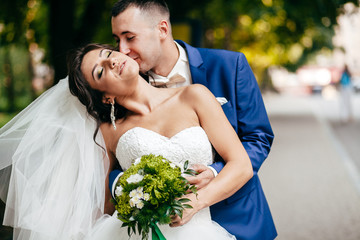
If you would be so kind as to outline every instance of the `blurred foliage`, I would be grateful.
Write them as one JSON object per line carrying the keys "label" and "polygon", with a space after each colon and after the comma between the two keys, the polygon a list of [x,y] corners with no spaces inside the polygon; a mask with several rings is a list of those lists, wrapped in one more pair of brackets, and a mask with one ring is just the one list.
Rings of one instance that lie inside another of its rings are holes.
{"label": "blurred foliage", "polygon": [[[257,77],[260,82],[266,82],[266,69],[272,65],[281,65],[293,70],[304,63],[318,51],[332,50],[332,38],[337,17],[343,4],[351,2],[358,6],[358,0],[293,0],[289,1],[281,0],[186,0],[180,1],[168,0],[172,21],[191,20],[201,26],[200,30],[196,28],[197,33],[201,31],[201,42],[203,47],[218,48],[244,52]],[[93,42],[114,43],[111,32],[110,19],[111,8],[115,0],[14,0],[0,2],[0,111],[15,111],[22,108],[28,101],[37,96],[31,88],[31,80],[33,76],[30,59],[31,55],[31,49],[45,49],[45,56],[42,61],[51,65],[55,70],[54,83],[66,76],[66,55],[69,50],[84,43]]]}
{"label": "blurred foliage", "polygon": [[[29,56],[27,48],[20,45],[10,44],[5,47],[0,47],[0,64],[1,68],[0,77],[0,112],[5,112],[3,111],[12,112],[24,108],[32,99],[31,75],[29,69]],[[14,79],[9,79],[9,74]],[[8,86],[15,84],[16,82],[16,87],[12,86]],[[12,88],[10,93],[9,92],[9,88]],[[12,93],[12,97],[8,95]],[[9,97],[11,101],[9,105]]]}
{"label": "blurred foliage", "polygon": [[0,112],[0,129],[3,126],[17,114],[17,112],[9,113],[4,113]]}
{"label": "blurred foliage", "polygon": [[341,7],[347,2],[351,2],[358,6],[358,1],[334,0],[329,1],[323,0],[293,0],[289,1],[283,0],[212,0],[207,2],[203,8],[197,8],[190,11],[188,16],[194,18],[201,19],[205,30],[204,45],[208,47],[220,48],[243,52],[246,56],[259,81],[266,81],[266,70],[273,65],[282,65],[292,72],[302,65],[318,52],[333,49],[332,38],[334,31],[333,27],[336,23],[336,17],[339,15]]}

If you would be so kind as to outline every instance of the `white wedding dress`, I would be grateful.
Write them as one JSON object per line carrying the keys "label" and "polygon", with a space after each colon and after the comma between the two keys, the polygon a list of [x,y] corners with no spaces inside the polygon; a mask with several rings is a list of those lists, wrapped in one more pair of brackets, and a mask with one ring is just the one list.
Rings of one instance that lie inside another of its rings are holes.
{"label": "white wedding dress", "polygon": [[[86,109],[77,98],[70,93],[67,79],[63,79],[56,85],[45,92],[20,113],[0,129],[0,199],[6,203],[3,225],[14,227],[13,239],[20,240],[83,240],[99,218],[103,215],[106,171],[109,167],[109,162],[105,151],[94,142],[93,135],[96,128],[96,122],[87,114]],[[95,140],[102,146],[106,146],[100,132]]]}
{"label": "white wedding dress", "polygon": [[[3,225],[14,227],[14,239],[21,240],[68,240],[99,239],[103,240],[112,239],[129,239],[127,235],[127,229],[121,227],[121,222],[116,218],[103,213],[106,171],[110,165],[105,151],[94,142],[93,135],[96,128],[96,121],[87,115],[86,108],[70,93],[67,79],[63,79],[55,86],[45,92],[25,109],[0,129],[0,199],[6,203]],[[208,164],[212,162],[212,151],[206,135],[200,127],[192,127],[182,131],[171,138],[167,138],[156,133],[142,128],[134,128],[125,133],[119,141],[117,157],[124,170],[130,166],[132,160],[145,154],[160,154],[173,161],[181,163],[188,160],[192,163],[201,163]],[[179,239],[231,239],[226,231],[218,225],[210,220],[209,209],[204,209],[193,217],[192,221],[184,226],[176,228],[171,228],[167,226],[159,226],[168,240]],[[96,139],[97,143],[104,147],[106,146],[100,131]],[[138,235],[131,239],[141,239]]]}
{"label": "white wedding dress", "polygon": [[[117,146],[116,153],[117,158],[122,168],[126,170],[131,166],[133,160],[147,154],[161,155],[169,160],[182,166],[187,159],[190,164],[203,164],[208,165],[212,163],[213,158],[213,154],[211,145],[204,130],[199,126],[195,126],[184,129],[170,138],[161,135],[153,131],[144,128],[138,127],[133,128],[124,133],[120,138]],[[200,211],[186,224],[180,227],[174,227],[172,228],[167,225],[158,225],[167,240],[196,240],[212,240],[218,240],[235,239],[235,237],[229,234],[226,230],[216,223],[211,220],[210,211],[208,207]],[[133,235],[129,238],[126,227],[121,227],[122,222],[116,218],[116,214],[109,216],[99,220],[88,239],[141,239],[140,235]]]}

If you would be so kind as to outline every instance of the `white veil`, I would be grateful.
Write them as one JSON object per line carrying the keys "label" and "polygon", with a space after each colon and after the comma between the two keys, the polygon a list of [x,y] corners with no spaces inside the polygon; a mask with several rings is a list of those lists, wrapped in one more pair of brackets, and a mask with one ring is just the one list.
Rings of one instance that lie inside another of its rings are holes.
{"label": "white veil", "polygon": [[[105,188],[106,169],[108,168],[108,159],[104,150],[94,143],[93,134],[96,127],[95,121],[88,115],[84,106],[70,93],[67,78],[62,80],[55,86],[48,90],[15,117],[0,130],[0,196],[6,205],[3,225],[13,226],[15,239],[82,239],[91,228],[97,219],[103,215]],[[105,146],[100,131],[96,140],[101,146]]]}

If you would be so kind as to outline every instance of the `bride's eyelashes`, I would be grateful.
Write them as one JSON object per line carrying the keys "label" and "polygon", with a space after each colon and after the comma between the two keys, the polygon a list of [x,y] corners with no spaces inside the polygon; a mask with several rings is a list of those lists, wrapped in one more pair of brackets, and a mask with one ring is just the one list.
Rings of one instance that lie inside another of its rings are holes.
{"label": "bride's eyelashes", "polygon": [[[100,69],[99,67],[98,74],[98,79],[100,79],[103,73],[104,68],[102,66]],[[109,58],[113,51],[114,50],[108,50],[106,54],[106,58]]]}
{"label": "bride's eyelashes", "polygon": [[100,79],[103,73],[103,68],[99,68],[98,73],[98,79]]}

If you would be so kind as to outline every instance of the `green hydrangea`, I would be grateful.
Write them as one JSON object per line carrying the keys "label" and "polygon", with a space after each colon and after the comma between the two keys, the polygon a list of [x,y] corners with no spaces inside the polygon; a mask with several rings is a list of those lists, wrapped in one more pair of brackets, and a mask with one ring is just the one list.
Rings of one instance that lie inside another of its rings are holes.
{"label": "green hydrangea", "polygon": [[[191,208],[191,206],[185,203],[190,200],[180,198],[189,191],[196,193],[196,188],[188,183],[188,182],[182,175],[181,168],[175,165],[168,160],[161,156],[149,155],[144,155],[132,165],[129,169],[125,171],[116,184],[116,203],[115,207],[118,213],[118,217],[123,223],[122,227],[128,227],[129,236],[137,230],[139,234],[142,234],[143,240],[147,238],[150,230],[156,223],[163,224],[169,224],[171,221],[171,216],[176,214],[181,217],[184,208]],[[195,172],[187,168],[187,162],[184,167],[185,174],[195,175]]]}

